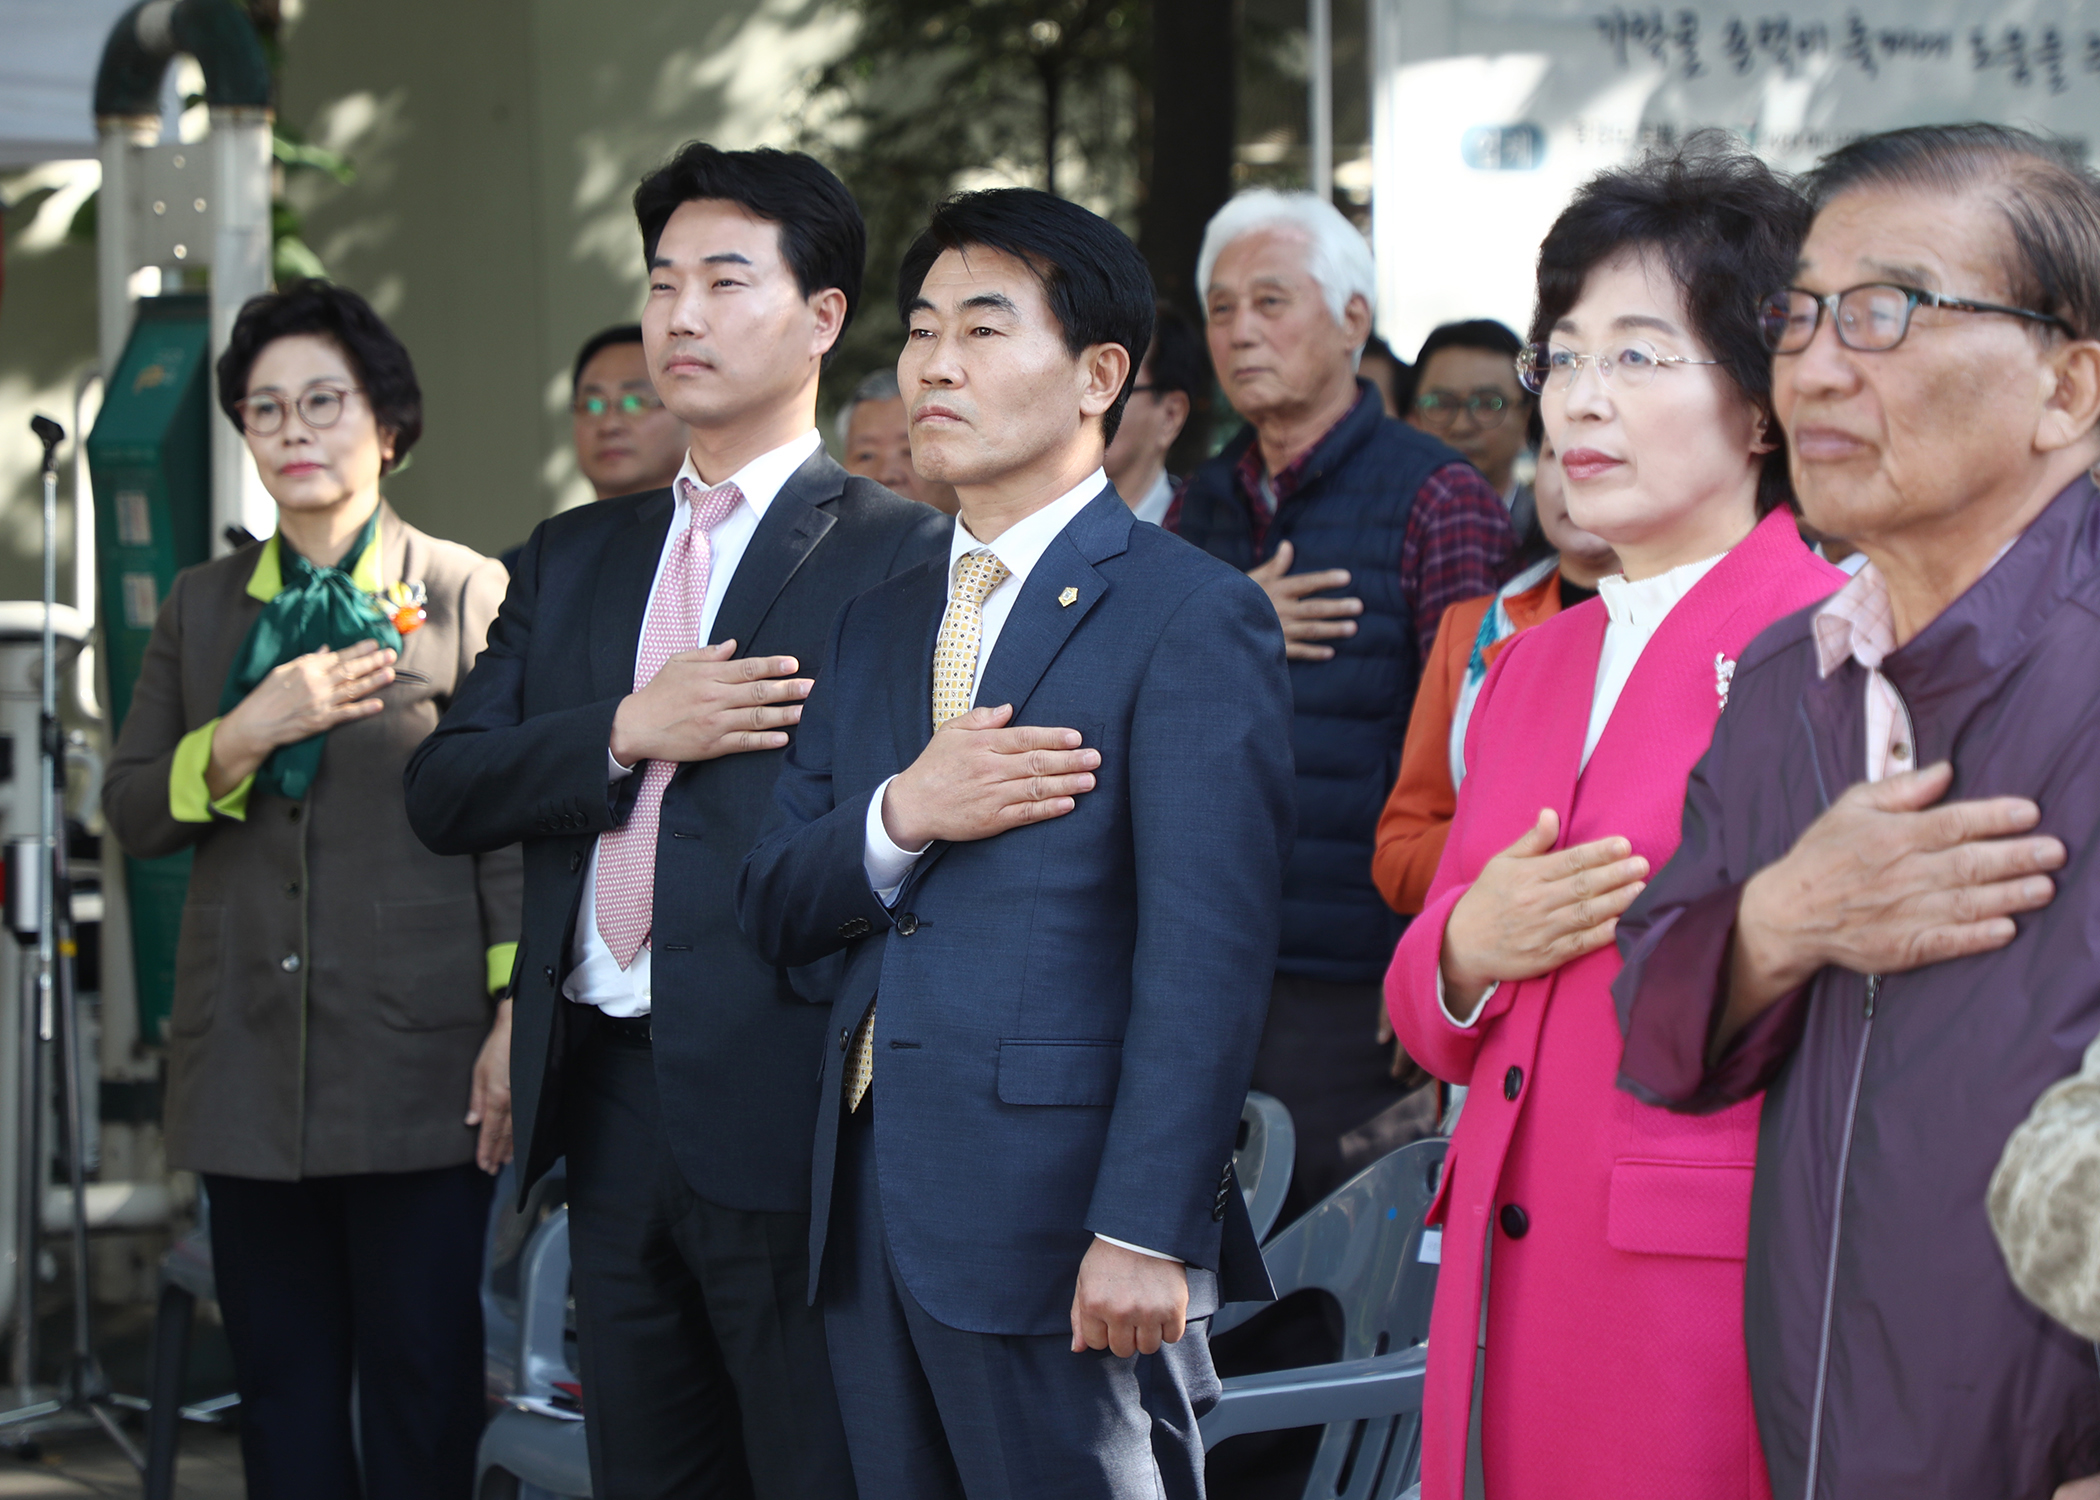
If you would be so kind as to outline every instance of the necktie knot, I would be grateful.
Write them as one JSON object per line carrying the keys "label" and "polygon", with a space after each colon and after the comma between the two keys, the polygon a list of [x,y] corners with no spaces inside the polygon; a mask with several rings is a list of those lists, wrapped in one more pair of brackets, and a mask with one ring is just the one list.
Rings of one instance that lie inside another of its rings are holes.
{"label": "necktie knot", "polygon": [[695,528],[702,534],[712,531],[745,499],[739,487],[731,481],[705,490],[691,480],[681,476],[678,482],[678,494],[690,507],[691,514],[687,536],[692,537]]}
{"label": "necktie knot", "polygon": [[981,607],[985,599],[1012,574],[1009,568],[995,555],[987,550],[977,550],[963,555],[955,564],[952,597],[973,607]]}

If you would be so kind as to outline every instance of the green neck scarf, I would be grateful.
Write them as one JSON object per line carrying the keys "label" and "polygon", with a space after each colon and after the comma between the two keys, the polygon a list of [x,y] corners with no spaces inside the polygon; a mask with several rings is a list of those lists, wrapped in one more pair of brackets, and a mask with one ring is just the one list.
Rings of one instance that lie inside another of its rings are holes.
{"label": "green neck scarf", "polygon": [[[380,512],[376,511],[337,565],[319,568],[283,542],[281,533],[269,539],[250,586],[253,593],[268,571],[276,571],[282,585],[268,599],[237,652],[222,694],[221,715],[236,707],[273,669],[299,656],[327,649],[342,649],[368,638],[398,652],[401,635],[352,577],[376,542]],[[319,769],[326,733],[275,749],[256,773],[255,789],[297,801],[305,798]]]}

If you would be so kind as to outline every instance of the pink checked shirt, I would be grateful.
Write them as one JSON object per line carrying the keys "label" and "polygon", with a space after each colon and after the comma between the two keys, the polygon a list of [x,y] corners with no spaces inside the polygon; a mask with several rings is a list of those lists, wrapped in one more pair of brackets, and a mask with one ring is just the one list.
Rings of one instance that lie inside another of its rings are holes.
{"label": "pink checked shirt", "polygon": [[1812,620],[1820,676],[1827,679],[1849,656],[1867,670],[1866,711],[1866,769],[1869,782],[1913,769],[1915,757],[1908,711],[1899,694],[1878,669],[1895,647],[1890,599],[1884,578],[1870,561],[1816,612]]}
{"label": "pink checked shirt", "polygon": [[[1870,783],[1917,768],[1911,720],[1900,695],[1878,668],[1895,647],[1892,612],[1887,584],[1871,560],[1816,612],[1812,620],[1820,676],[1827,679],[1849,656],[1867,670],[1866,711],[1866,771]],[[2012,545],[2009,541],[1992,560],[1993,567]]]}

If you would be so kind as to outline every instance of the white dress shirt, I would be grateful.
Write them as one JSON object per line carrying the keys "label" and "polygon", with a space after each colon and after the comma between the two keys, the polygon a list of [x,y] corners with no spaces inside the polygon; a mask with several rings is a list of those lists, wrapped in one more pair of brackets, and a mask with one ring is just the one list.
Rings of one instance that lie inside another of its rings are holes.
{"label": "white dress shirt", "polygon": [[1163,524],[1172,503],[1175,491],[1173,478],[1163,467],[1157,478],[1144,497],[1133,506],[1133,512],[1136,519],[1156,525]]}
{"label": "white dress shirt", "polygon": [[[958,515],[952,538],[948,579],[953,580],[955,564],[968,553],[989,550],[1010,573],[986,598],[981,608],[980,645],[972,683],[972,703],[1000,634],[1029,575],[1055,537],[1099,494],[1106,483],[1105,471],[1098,469],[1074,489],[1005,530],[994,543],[982,543],[970,534],[962,517]],[[881,819],[888,780],[872,796],[866,821],[864,863],[871,889],[887,905],[893,905],[906,878],[927,845],[915,851],[902,850],[890,839]],[[1156,1259],[1178,1261],[1178,1257],[1098,1234],[1104,1242]]]}
{"label": "white dress shirt", "polygon": [[[1726,553],[1680,566],[1637,583],[1617,574],[1599,580],[1598,593],[1607,610],[1608,622],[1596,672],[1593,699],[1579,766],[1584,770],[1639,659],[1668,615],[1693,587],[1722,560]],[[1448,1003],[1440,967],[1437,979],[1439,1005],[1449,1022],[1463,1029],[1471,1028],[1500,983],[1488,985],[1464,1017],[1455,1014]]]}
{"label": "white dress shirt", "polygon": [[[721,604],[745,550],[782,486],[822,444],[815,429],[751,461],[728,480],[742,491],[743,501],[710,532],[711,566],[694,649],[707,643]],[[572,967],[562,991],[572,1001],[596,1006],[612,1017],[625,1018],[647,1015],[651,1009],[651,951],[646,944],[624,972],[597,930],[595,895],[597,852],[595,842],[582,889],[580,910],[572,945]],[[674,480],[675,507],[650,587],[651,604],[672,544],[690,524],[692,511]],[[677,479],[708,489],[688,455]],[[633,768],[620,765],[607,750],[607,779],[613,782],[632,774]]]}

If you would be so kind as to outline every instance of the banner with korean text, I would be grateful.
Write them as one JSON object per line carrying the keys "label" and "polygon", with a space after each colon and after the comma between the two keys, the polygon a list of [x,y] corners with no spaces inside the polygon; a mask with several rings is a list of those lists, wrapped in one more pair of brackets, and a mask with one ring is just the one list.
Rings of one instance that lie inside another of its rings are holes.
{"label": "banner with korean text", "polygon": [[2049,130],[2081,142],[2100,137],[2100,2],[1990,4],[1980,0],[1879,0],[1784,7],[1745,0],[1705,0],[1656,8],[1566,0],[1373,0],[1373,215],[1380,284],[1379,328],[1405,359],[1437,323],[1463,317],[1498,317],[1522,333],[1528,320],[1537,244],[1582,180],[1708,126],[1732,130],[1775,166],[1794,172],[1858,135],[1903,125],[1982,119]]}

